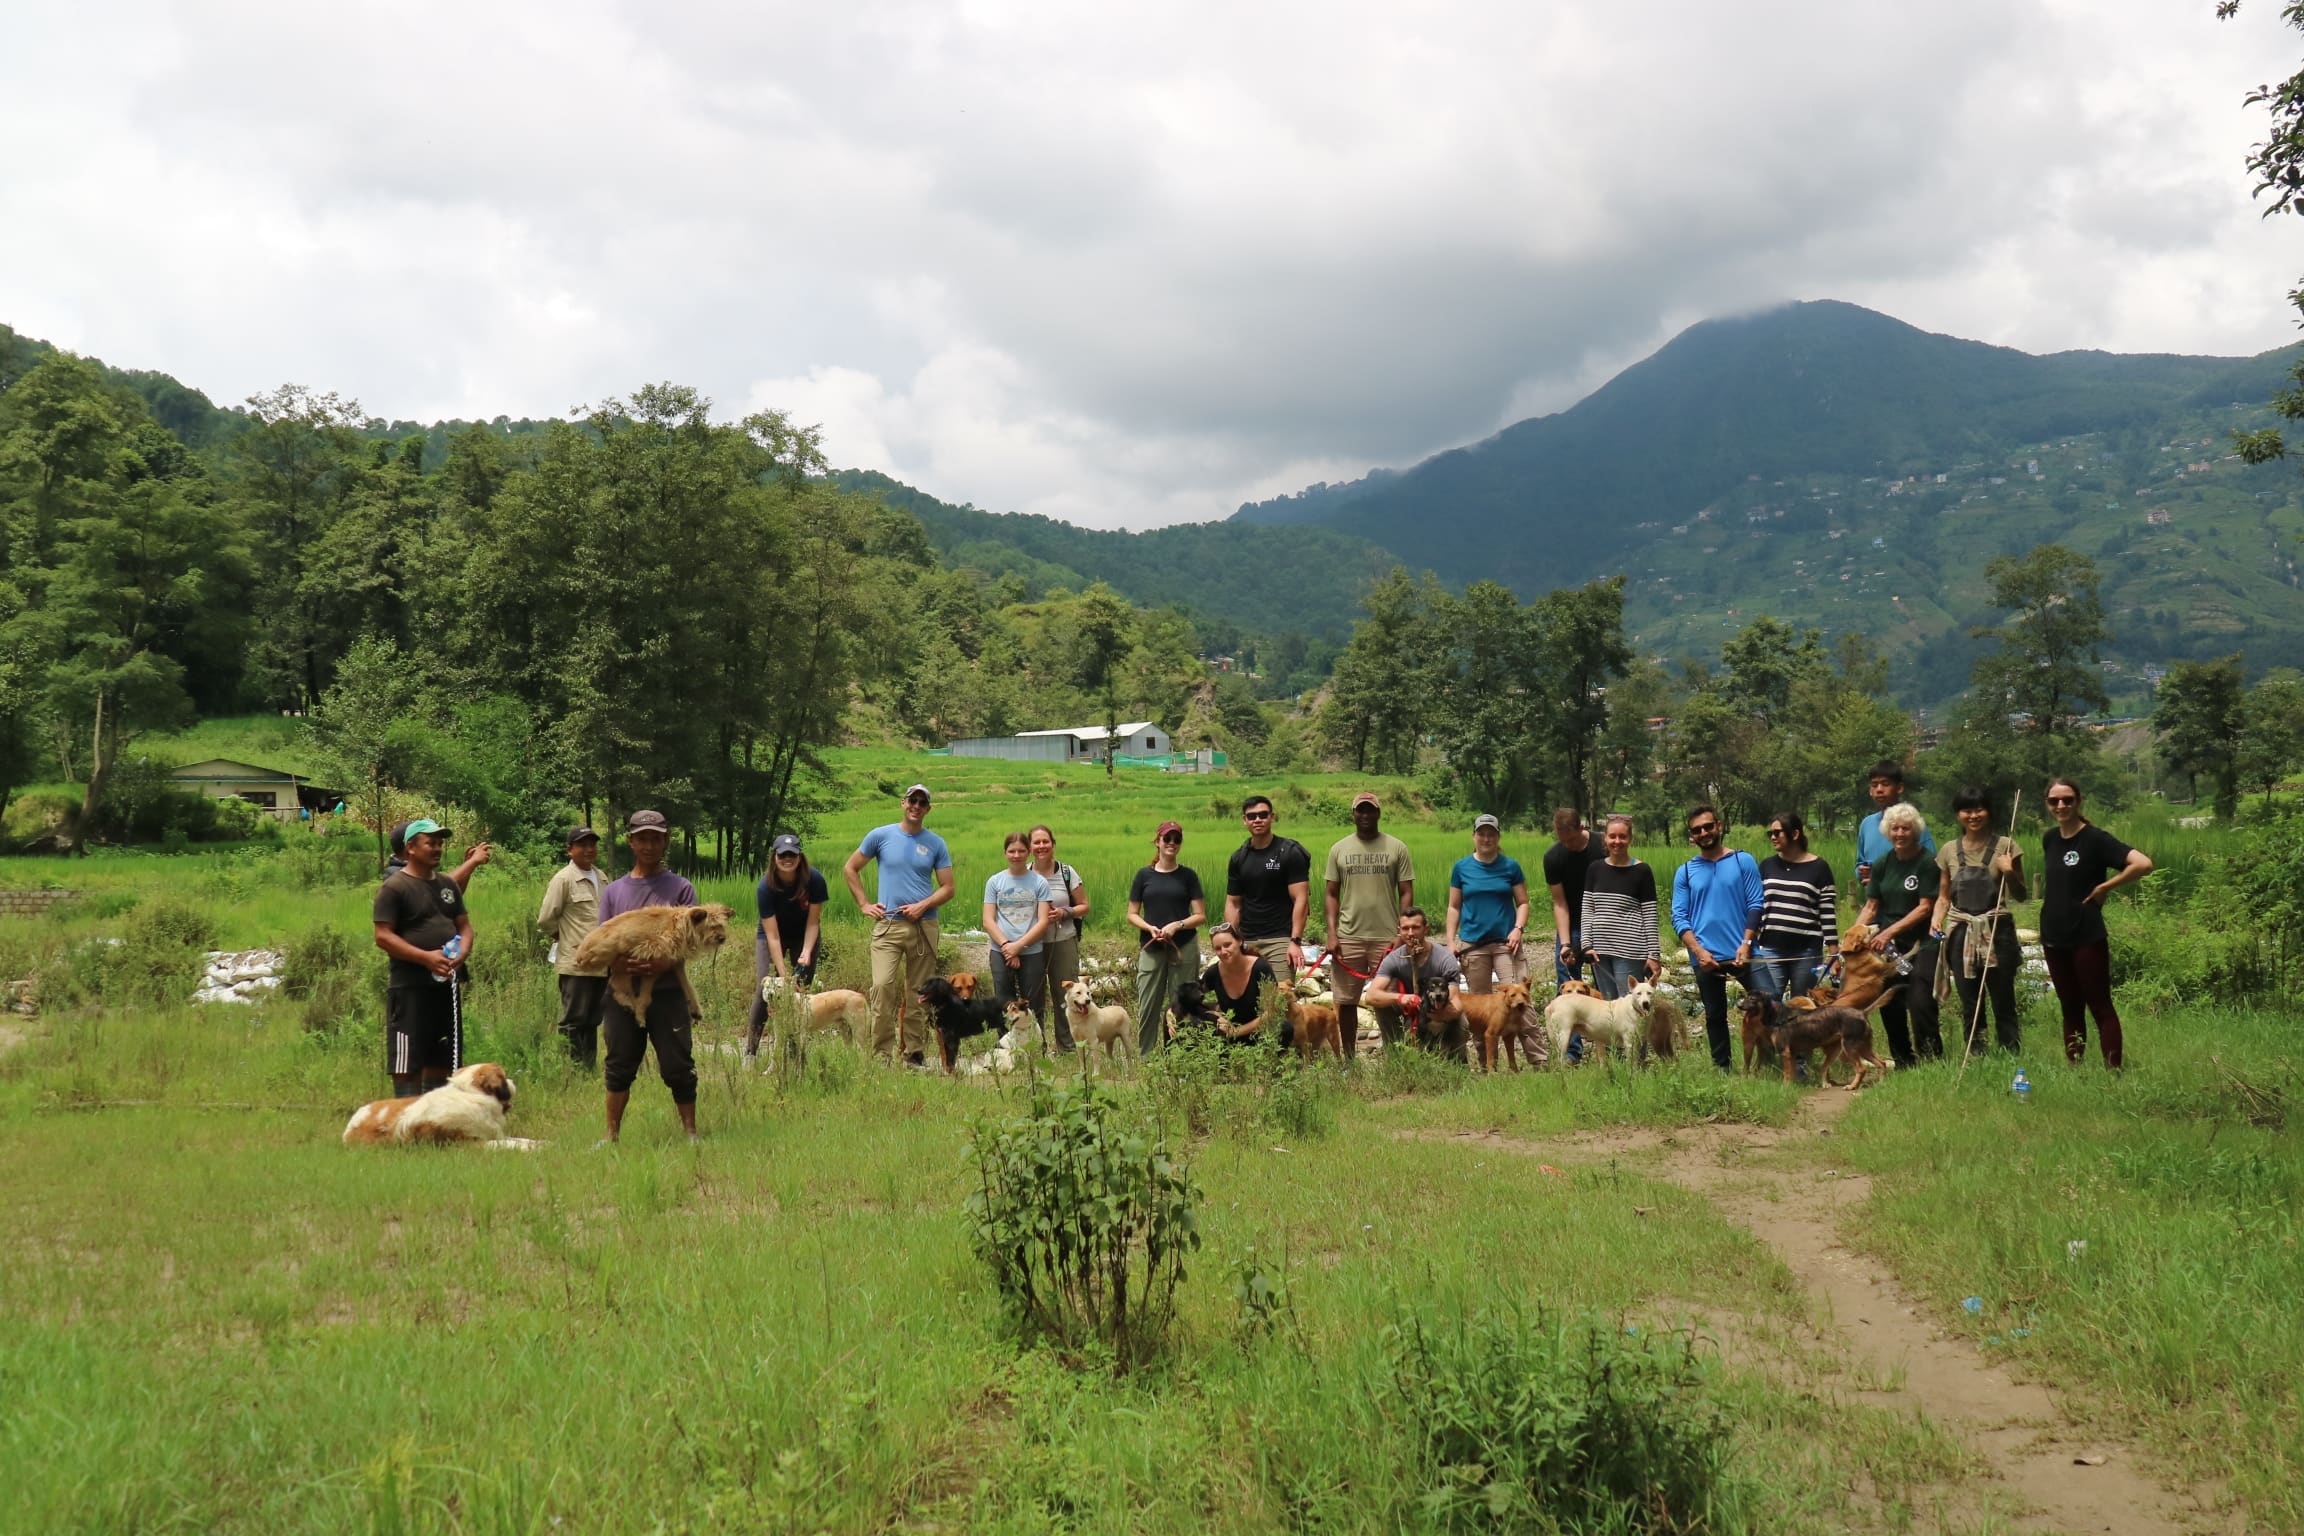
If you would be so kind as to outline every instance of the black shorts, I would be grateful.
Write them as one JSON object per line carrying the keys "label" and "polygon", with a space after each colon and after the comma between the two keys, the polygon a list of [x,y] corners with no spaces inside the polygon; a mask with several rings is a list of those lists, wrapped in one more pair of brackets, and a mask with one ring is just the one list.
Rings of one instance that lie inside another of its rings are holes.
{"label": "black shorts", "polygon": [[413,985],[388,987],[385,1040],[387,1074],[397,1078],[428,1072],[443,1074],[453,1071],[455,1046],[453,1038],[454,1016],[451,983],[430,981]]}

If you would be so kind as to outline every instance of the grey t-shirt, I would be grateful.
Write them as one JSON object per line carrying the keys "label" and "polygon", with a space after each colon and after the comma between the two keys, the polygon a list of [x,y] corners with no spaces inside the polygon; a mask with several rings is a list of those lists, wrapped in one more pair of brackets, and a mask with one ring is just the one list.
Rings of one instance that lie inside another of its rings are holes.
{"label": "grey t-shirt", "polygon": [[1415,978],[1411,980],[1408,950],[1403,946],[1395,947],[1380,962],[1375,975],[1391,982],[1396,989],[1405,992],[1419,992],[1423,984],[1436,978],[1448,981],[1452,986],[1460,981],[1462,973],[1455,955],[1444,945],[1434,943],[1415,971]]}

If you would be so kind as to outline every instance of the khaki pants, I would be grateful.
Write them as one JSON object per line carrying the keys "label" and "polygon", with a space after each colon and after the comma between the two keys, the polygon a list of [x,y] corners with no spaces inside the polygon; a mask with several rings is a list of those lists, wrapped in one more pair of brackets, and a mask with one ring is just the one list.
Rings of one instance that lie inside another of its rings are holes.
{"label": "khaki pants", "polygon": [[1296,978],[1294,968],[1289,958],[1289,940],[1284,936],[1242,940],[1246,948],[1265,960],[1284,990],[1292,986]]}
{"label": "khaki pants", "polygon": [[935,972],[940,933],[938,921],[930,916],[917,922],[887,917],[874,923],[870,947],[871,987],[869,997],[873,1053],[893,1051],[901,1028],[903,1054],[923,1053],[927,1034],[924,1009],[917,999],[918,991]]}
{"label": "khaki pants", "polygon": [[[1529,974],[1525,944],[1519,954],[1512,953],[1501,940],[1470,946],[1458,956],[1468,992],[1474,995],[1488,994],[1500,985],[1527,984]],[[1522,1008],[1515,1032],[1524,1058],[1539,1067],[1547,1060],[1548,1043],[1533,1004]]]}

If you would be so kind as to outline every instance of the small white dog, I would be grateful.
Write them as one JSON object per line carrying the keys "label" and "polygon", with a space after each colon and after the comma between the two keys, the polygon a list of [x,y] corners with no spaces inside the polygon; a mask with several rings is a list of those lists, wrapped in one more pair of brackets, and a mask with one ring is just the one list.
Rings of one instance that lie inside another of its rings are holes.
{"label": "small white dog", "polygon": [[515,1085],[499,1064],[481,1063],[462,1068],[444,1085],[423,1095],[370,1102],[354,1112],[341,1138],[346,1145],[424,1142],[493,1142],[504,1138],[506,1114],[516,1093]]}
{"label": "small white dog", "polygon": [[1020,1002],[1011,1002],[1005,1011],[1008,1028],[996,1041],[989,1052],[968,1059],[970,1073],[1005,1073],[1016,1070],[1022,1063],[1023,1053],[1038,1039],[1038,1024],[1026,1006]]}
{"label": "small white dog", "polygon": [[1646,1037],[1648,1022],[1656,1000],[1653,986],[1645,981],[1638,981],[1620,999],[1606,1001],[1576,993],[1563,993],[1553,999],[1544,1012],[1551,1041],[1551,1062],[1558,1067],[1568,1066],[1567,1047],[1571,1035],[1581,1035],[1587,1042],[1616,1047],[1637,1061],[1639,1048]]}
{"label": "small white dog", "polygon": [[1133,1057],[1134,1045],[1127,1010],[1120,1004],[1095,1005],[1091,988],[1085,981],[1076,980],[1066,985],[1064,992],[1065,1014],[1076,1046],[1085,1051],[1098,1044],[1103,1044],[1108,1062],[1117,1052]]}

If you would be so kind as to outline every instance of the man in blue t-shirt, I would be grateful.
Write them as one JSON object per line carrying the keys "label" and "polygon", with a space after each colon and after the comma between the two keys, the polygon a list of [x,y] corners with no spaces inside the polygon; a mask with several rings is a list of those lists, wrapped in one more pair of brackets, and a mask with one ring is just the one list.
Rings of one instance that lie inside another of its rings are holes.
{"label": "man in blue t-shirt", "polygon": [[[923,1069],[926,1030],[917,1007],[908,1006],[934,972],[940,933],[936,910],[955,895],[955,873],[945,840],[923,826],[932,803],[929,789],[916,783],[905,791],[900,821],[872,829],[842,867],[847,886],[864,914],[874,920],[870,949],[871,969],[870,1008],[874,1053],[895,1049],[900,1034],[906,1064]],[[878,862],[878,900],[866,899],[861,875],[865,863]]]}
{"label": "man in blue t-shirt", "polygon": [[[1896,761],[1884,759],[1873,765],[1868,774],[1868,792],[1876,810],[1859,823],[1856,849],[1855,900],[1858,905],[1865,901],[1873,864],[1891,852],[1891,841],[1881,829],[1881,815],[1888,807],[1905,799],[1904,769]],[[1920,841],[1924,852],[1932,859],[1938,849],[1932,835],[1923,828]]]}

